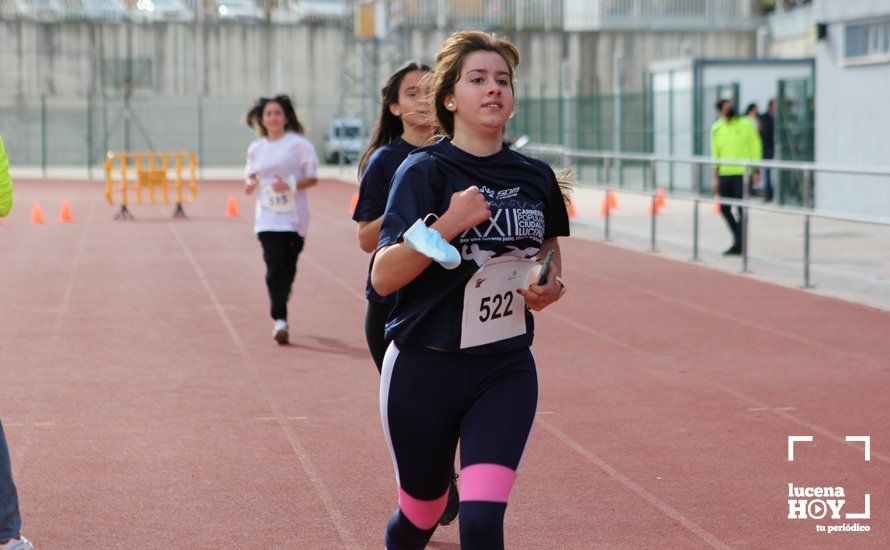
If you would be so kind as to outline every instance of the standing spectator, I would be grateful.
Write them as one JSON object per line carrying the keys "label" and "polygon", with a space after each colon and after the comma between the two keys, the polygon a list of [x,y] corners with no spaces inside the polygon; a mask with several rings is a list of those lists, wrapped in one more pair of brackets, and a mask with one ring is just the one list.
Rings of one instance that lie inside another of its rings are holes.
{"label": "standing spectator", "polygon": [[13,186],[11,178],[9,174],[9,164],[2,138],[0,136],[0,217],[5,217],[11,209],[13,202]]}
{"label": "standing spectator", "polygon": [[[760,116],[760,134],[763,151],[763,159],[775,159],[775,142],[774,131],[775,123],[776,103],[776,99],[771,99],[768,104],[768,109]],[[764,201],[769,202],[773,200],[774,193],[771,178],[771,169],[764,167]]]}
{"label": "standing spectator", "polygon": [[[12,476],[10,457],[1,422],[0,423],[0,550],[33,550],[34,546],[20,534],[21,520],[19,510],[17,493]],[[0,217],[6,216],[12,207],[13,201],[13,186],[9,173],[9,163],[1,137],[0,140]]]}
{"label": "standing spectator", "polygon": [[[742,117],[739,117],[731,100],[721,99],[715,105],[720,117],[711,127],[711,147],[713,159],[762,160],[762,146],[759,135],[754,126]],[[739,199],[743,198],[743,182],[746,169],[743,165],[714,164],[713,188],[715,193],[722,197]],[[723,255],[738,255],[742,253],[743,239],[743,209],[738,206],[738,219],[733,216],[731,205],[721,204],[721,212],[733,235],[733,245],[725,251]],[[756,182],[759,177],[756,173],[751,177]]]}
{"label": "standing spectator", "polygon": [[746,109],[745,114],[748,118],[749,122],[751,122],[755,129],[760,130],[760,121],[758,112],[758,108],[756,103],[750,103]]}

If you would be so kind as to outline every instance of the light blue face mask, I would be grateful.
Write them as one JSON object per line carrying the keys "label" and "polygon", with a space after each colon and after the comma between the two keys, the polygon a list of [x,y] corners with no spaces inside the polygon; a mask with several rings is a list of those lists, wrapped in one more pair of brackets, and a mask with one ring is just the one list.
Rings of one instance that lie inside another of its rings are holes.
{"label": "light blue face mask", "polygon": [[424,220],[431,216],[436,217],[431,213],[426,218],[417,220],[403,235],[404,241],[411,248],[435,261],[449,271],[459,266],[462,260],[459,251],[453,246],[444,240],[439,232],[427,226]]}

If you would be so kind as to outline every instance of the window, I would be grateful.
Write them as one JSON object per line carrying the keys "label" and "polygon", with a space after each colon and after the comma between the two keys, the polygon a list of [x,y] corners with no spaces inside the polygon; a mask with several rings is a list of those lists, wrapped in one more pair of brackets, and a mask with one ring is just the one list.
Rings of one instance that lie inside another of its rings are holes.
{"label": "window", "polygon": [[133,59],[128,62],[127,60],[109,60],[105,59],[102,66],[103,82],[106,88],[126,88],[128,80],[131,88],[150,88],[152,85],[152,59]]}
{"label": "window", "polygon": [[849,63],[867,63],[890,62],[890,19],[845,25],[845,41],[844,58]]}

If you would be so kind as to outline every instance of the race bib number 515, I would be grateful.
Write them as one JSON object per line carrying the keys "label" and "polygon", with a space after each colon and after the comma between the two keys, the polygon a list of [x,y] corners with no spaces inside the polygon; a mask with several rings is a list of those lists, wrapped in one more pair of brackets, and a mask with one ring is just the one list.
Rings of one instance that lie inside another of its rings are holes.
{"label": "race bib number 515", "polygon": [[270,211],[282,213],[293,212],[295,208],[295,204],[296,194],[290,190],[283,192],[276,192],[271,185],[267,185],[262,188],[261,205]]}
{"label": "race bib number 515", "polygon": [[529,275],[538,264],[532,259],[505,256],[489,259],[471,278],[465,287],[461,342],[461,349],[492,343],[521,335],[526,332],[525,316],[525,299],[515,291],[520,288],[527,288]]}

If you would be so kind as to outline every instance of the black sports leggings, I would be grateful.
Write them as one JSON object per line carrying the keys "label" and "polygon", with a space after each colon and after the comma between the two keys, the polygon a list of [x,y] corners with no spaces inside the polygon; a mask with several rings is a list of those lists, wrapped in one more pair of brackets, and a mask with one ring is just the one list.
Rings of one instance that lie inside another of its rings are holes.
{"label": "black sports leggings", "polygon": [[365,322],[365,334],[369,349],[378,371],[381,373],[384,356],[390,341],[384,337],[385,325],[393,306],[389,304],[380,303],[373,300],[368,300]]}
{"label": "black sports leggings", "polygon": [[304,246],[304,240],[297,232],[259,232],[257,235],[263,249],[263,256],[266,266],[266,282],[270,303],[270,314],[273,320],[287,320],[287,304],[296,272],[297,259]]}
{"label": "black sports leggings", "polygon": [[500,354],[480,355],[438,351],[419,347],[400,347],[393,342],[388,349],[384,360],[380,392],[381,417],[397,476],[399,507],[389,520],[385,539],[388,550],[411,550],[425,548],[446,505],[455,451],[459,438],[461,451],[460,516],[460,537],[462,550],[503,548],[503,522],[509,494],[514,483],[536,412],[538,386],[534,360],[528,347]]}

